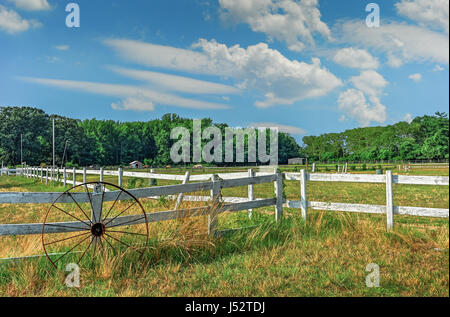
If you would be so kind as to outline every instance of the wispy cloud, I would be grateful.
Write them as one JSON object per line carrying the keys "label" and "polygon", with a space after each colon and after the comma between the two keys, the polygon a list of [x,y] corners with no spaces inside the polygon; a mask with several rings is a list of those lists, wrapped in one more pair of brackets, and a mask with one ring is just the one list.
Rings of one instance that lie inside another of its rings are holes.
{"label": "wispy cloud", "polygon": [[408,76],[408,78],[416,82],[420,82],[422,79],[422,75],[419,73],[414,73],[416,74],[412,74]]}
{"label": "wispy cloud", "polygon": [[57,45],[53,47],[56,49],[62,51],[66,51],[70,49],[70,46],[68,45]]}
{"label": "wispy cloud", "polygon": [[396,7],[399,14],[407,17],[419,23],[419,24],[429,26],[429,27],[445,31],[448,35],[449,31],[449,5],[448,0],[403,0],[395,4]]}
{"label": "wispy cloud", "polygon": [[235,87],[207,81],[198,80],[186,77],[166,74],[157,72],[129,69],[113,66],[109,66],[108,68],[124,76],[148,82],[165,90],[193,94],[238,94],[241,90]]}
{"label": "wispy cloud", "polygon": [[320,59],[312,58],[312,63],[302,62],[295,60],[290,60],[276,50],[269,48],[266,43],[261,43],[244,48],[237,45],[230,47],[212,40],[201,39],[189,49],[183,49],[124,39],[108,39],[103,42],[114,49],[119,55],[128,60],[150,67],[156,67],[198,74],[204,74],[232,78],[239,89],[255,90],[261,93],[266,98],[253,103],[258,107],[268,107],[283,104],[291,104],[303,99],[323,96],[342,85],[342,81],[321,65]]}
{"label": "wispy cloud", "polygon": [[388,64],[393,67],[398,67],[406,63],[429,61],[449,65],[449,40],[448,35],[439,32],[435,32],[424,27],[395,22],[386,21],[378,28],[369,28],[361,21],[356,21],[352,20],[339,23],[334,27],[334,33],[340,34],[340,41],[347,43],[351,43],[378,52],[384,53],[387,59]]}
{"label": "wispy cloud", "polygon": [[165,93],[158,92],[147,88],[125,85],[111,84],[91,82],[42,78],[28,77],[18,77],[23,81],[50,86],[96,94],[122,98],[120,102],[111,104],[114,109],[145,111],[153,111],[155,104],[173,106],[185,108],[206,110],[225,109],[230,108],[227,105],[180,97]]}

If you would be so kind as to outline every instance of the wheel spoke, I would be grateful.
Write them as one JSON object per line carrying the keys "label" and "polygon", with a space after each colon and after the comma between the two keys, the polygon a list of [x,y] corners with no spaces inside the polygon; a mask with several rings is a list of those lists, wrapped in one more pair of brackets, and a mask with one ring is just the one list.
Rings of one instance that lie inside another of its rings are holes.
{"label": "wheel spoke", "polygon": [[92,244],[93,240],[92,238],[88,246],[85,251],[84,251],[82,255],[78,261],[77,263],[79,264],[86,253]]}
{"label": "wheel spoke", "polygon": [[97,248],[97,243],[98,245],[97,240],[97,236],[95,236],[92,240],[96,239],[95,240],[94,245],[94,251],[93,258],[95,258],[95,256]]}
{"label": "wheel spoke", "polygon": [[146,234],[138,233],[131,232],[121,231],[117,231],[109,230],[106,232],[121,233],[133,235],[147,236]]}
{"label": "wheel spoke", "polygon": [[133,206],[138,202],[136,201],[133,202],[133,203],[121,212],[116,216],[104,224],[105,226],[114,220],[122,214]]}
{"label": "wheel spoke", "polygon": [[115,205],[118,200],[120,196],[123,191],[120,191],[119,194],[118,194],[116,199],[113,204],[109,210],[107,214],[103,219],[102,221],[106,220],[108,215],[109,215],[111,211]]}
{"label": "wheel spoke", "polygon": [[105,257],[106,256],[105,249],[103,245],[101,236],[97,238],[99,239],[97,240],[99,240],[102,251],[105,253]]}
{"label": "wheel spoke", "polygon": [[89,229],[85,229],[77,227],[61,225],[48,223],[43,224],[46,226],[60,227],[72,229],[78,229],[80,231],[88,231],[90,230],[90,226]]}
{"label": "wheel spoke", "polygon": [[57,262],[73,250],[87,239],[91,236],[88,236],[82,240],[72,248],[68,251],[55,261],[53,262],[56,266],[56,262]]}
{"label": "wheel spoke", "polygon": [[90,227],[90,225],[77,217],[74,216],[70,214],[64,210],[60,208],[55,205],[52,206],[64,213],[81,222],[85,224],[89,227]]}
{"label": "wheel spoke", "polygon": [[81,207],[79,204],[74,198],[69,191],[68,194],[78,207],[89,221],[91,224],[91,225],[93,224],[90,218]]}
{"label": "wheel spoke", "polygon": [[119,224],[107,227],[105,228],[113,228],[123,226],[127,224],[133,223],[134,222],[139,221],[146,218],[144,215],[143,217],[136,219],[121,223],[119,223]]}
{"label": "wheel spoke", "polygon": [[44,243],[44,245],[49,245],[64,241],[65,241],[78,237],[88,234],[90,234],[90,232],[87,232],[80,234],[66,238],[54,241],[48,243]]}
{"label": "wheel spoke", "polygon": [[94,214],[93,209],[94,211],[92,202],[91,197],[91,196],[86,183],[84,185],[86,193],[87,193],[90,203],[91,207],[91,211],[94,217],[94,222],[98,222],[97,221],[95,218],[95,212]]}
{"label": "wheel spoke", "polygon": [[132,246],[131,246],[124,242],[119,240],[112,236],[107,234],[106,232],[105,235],[106,235],[112,239],[115,240],[120,243],[126,246],[135,250],[142,255],[144,253],[140,251],[136,248]]}
{"label": "wheel spoke", "polygon": [[116,253],[117,253],[116,249],[115,249],[106,237],[104,237],[104,239],[108,244],[114,251]]}

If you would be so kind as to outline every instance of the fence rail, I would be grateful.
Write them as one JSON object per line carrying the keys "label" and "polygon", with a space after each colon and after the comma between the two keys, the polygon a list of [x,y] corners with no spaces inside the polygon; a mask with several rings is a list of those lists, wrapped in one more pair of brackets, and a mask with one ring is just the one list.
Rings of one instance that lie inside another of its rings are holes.
{"label": "fence rail", "polygon": [[[235,187],[248,186],[248,198],[240,197],[221,197],[224,205],[217,210],[217,214],[225,212],[248,210],[250,216],[253,209],[263,207],[275,206],[275,219],[279,220],[283,214],[283,207],[300,209],[302,218],[307,219],[307,209],[352,212],[357,212],[386,215],[387,229],[392,229],[394,225],[394,215],[405,215],[449,218],[449,209],[405,206],[394,206],[393,184],[427,185],[434,186],[449,186],[449,177],[437,176],[416,176],[394,175],[388,170],[385,175],[351,174],[311,174],[304,170],[299,173],[283,173],[256,172],[252,170],[242,173],[228,173],[193,175],[180,175],[132,172],[96,170],[81,170],[71,169],[73,183],[80,184],[76,180],[76,174],[82,173],[86,182],[86,174],[99,175],[101,181],[104,175],[118,176],[119,187],[124,176],[182,181],[184,184],[134,189],[127,190],[137,198],[156,198],[164,195],[177,200],[196,201],[208,201],[213,200],[215,196],[220,195],[221,189]],[[345,182],[386,184],[386,205],[375,205],[308,201],[307,192],[307,181],[312,182]],[[54,193],[5,192],[0,194],[0,204],[34,204],[53,203],[62,193]],[[181,217],[206,214],[210,207],[200,207],[191,209],[163,211],[148,214],[148,222],[155,222],[175,219]],[[0,235],[24,235],[41,233],[43,224],[0,224]],[[300,200],[287,200],[283,198],[283,179],[300,182]],[[57,180],[57,173],[49,174],[49,170],[41,168],[32,168],[18,169],[16,174],[48,180],[50,178]],[[267,199],[255,198],[253,185],[272,182],[274,186],[275,198]],[[128,216],[116,218],[114,224],[118,226],[126,224],[137,224],[143,221],[133,217],[141,216]],[[89,196],[85,193],[73,193],[74,198],[80,202],[89,202]],[[209,190],[213,193],[209,196],[186,196],[181,194]],[[116,190],[104,193],[104,201],[114,201],[117,196]],[[81,229],[71,222],[62,224],[71,227],[62,230],[76,231]],[[72,203],[72,199],[63,195],[58,201],[62,203]],[[209,226],[209,232],[216,233],[214,221]],[[66,169],[60,182],[68,183]],[[61,228],[56,227],[47,233],[60,232]],[[131,196],[121,196],[121,200],[131,199]],[[188,183],[187,181],[204,181],[196,183]]]}
{"label": "fence rail", "polygon": [[[133,189],[127,191],[136,198],[145,198],[179,194],[183,193],[210,190],[214,192],[208,200],[214,200],[214,197],[219,196],[221,188],[226,188],[255,185],[257,184],[275,182],[278,187],[282,180],[282,174],[275,174],[235,179],[221,180],[197,183],[189,183],[178,185],[171,185],[156,187]],[[74,203],[70,195],[62,193],[39,193],[21,192],[7,193],[0,193],[0,203],[5,204],[20,204],[53,203],[59,196],[58,203]],[[215,215],[226,212],[233,212],[263,207],[276,206],[275,220],[281,219],[282,211],[283,198],[280,191],[276,198],[264,199],[260,199],[249,201],[235,201],[231,204],[224,204],[217,207],[214,211]],[[209,215],[211,206],[179,210],[175,210],[156,212],[147,214],[148,222],[157,222],[192,216]],[[43,223],[36,223],[34,224],[0,224],[0,236],[42,234],[43,227]],[[84,224],[79,222],[59,222],[45,229],[45,233],[77,232],[86,229]],[[136,225],[145,221],[141,214],[134,216],[124,216],[111,219],[111,226]],[[120,191],[111,191],[104,193],[102,201],[107,202],[116,200],[119,193],[122,193],[119,200],[130,200],[134,197]],[[78,203],[89,202],[92,197],[87,193],[72,193],[71,195]],[[217,230],[211,226],[215,223],[211,221],[208,231],[215,234]]]}

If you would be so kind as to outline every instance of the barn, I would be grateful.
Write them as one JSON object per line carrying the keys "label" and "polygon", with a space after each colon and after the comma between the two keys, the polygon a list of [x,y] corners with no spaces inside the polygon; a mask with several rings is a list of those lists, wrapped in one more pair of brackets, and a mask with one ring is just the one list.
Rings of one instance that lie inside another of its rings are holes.
{"label": "barn", "polygon": [[306,164],[307,160],[306,158],[290,158],[292,159],[288,159],[288,165],[302,165]]}
{"label": "barn", "polygon": [[130,168],[139,169],[143,168],[143,163],[139,161],[134,161],[130,163],[129,162],[129,166]]}

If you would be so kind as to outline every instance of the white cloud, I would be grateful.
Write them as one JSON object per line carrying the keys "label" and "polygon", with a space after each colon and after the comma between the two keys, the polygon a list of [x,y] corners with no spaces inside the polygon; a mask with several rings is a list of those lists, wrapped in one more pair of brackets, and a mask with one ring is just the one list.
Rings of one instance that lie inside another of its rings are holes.
{"label": "white cloud", "polygon": [[445,69],[439,65],[436,65],[433,70],[435,72],[442,71]]}
{"label": "white cloud", "polygon": [[[345,112],[347,116],[356,119],[361,126],[365,127],[369,125],[373,121],[381,123],[385,122],[386,118],[386,107],[380,103],[377,103],[371,106],[367,101],[362,91],[354,89],[348,89],[348,90],[340,94],[338,100],[339,109]],[[345,116],[340,116],[340,121],[345,120]]]}
{"label": "white cloud", "polygon": [[344,48],[337,51],[333,59],[337,64],[344,66],[353,68],[366,69],[374,69],[378,68],[379,64],[377,59],[373,57],[370,53],[365,50],[348,47],[350,48]]}
{"label": "white cloud", "polygon": [[347,21],[342,23],[338,23],[334,32],[341,35],[341,42],[350,43],[380,52],[385,53],[388,60],[388,64],[393,67],[398,67],[405,63],[429,61],[448,65],[449,61],[449,40],[448,36],[438,32],[434,32],[423,27],[410,25],[404,23],[390,22],[385,21],[379,28],[368,28],[363,21]]}
{"label": "white cloud", "polygon": [[12,34],[23,32],[29,29],[30,27],[35,28],[40,27],[42,24],[34,19],[30,20],[23,19],[18,13],[13,10],[9,10],[0,4],[0,30],[6,31],[7,33]]}
{"label": "white cloud", "polygon": [[159,67],[180,70],[195,73],[213,73],[212,66],[205,55],[194,51],[167,46],[158,45],[131,40],[121,39],[108,39],[103,42],[112,48],[123,58],[127,60],[151,67]]}
{"label": "white cloud", "polygon": [[140,87],[124,85],[89,82],[40,78],[26,77],[19,78],[25,81],[43,85],[51,86],[90,93],[114,97],[118,97],[124,99],[120,102],[111,104],[114,109],[119,109],[144,111],[149,111],[153,110],[155,104],[181,107],[195,109],[226,109],[230,106],[198,100],[184,98],[165,93],[161,93],[144,87]]}
{"label": "white cloud", "polygon": [[68,45],[57,45],[53,47],[56,49],[62,51],[66,51],[70,49],[70,46]]}
{"label": "white cloud", "polygon": [[305,42],[314,45],[313,33],[318,33],[325,37],[330,38],[331,34],[327,25],[321,21],[321,14],[319,9],[317,0],[303,0],[299,2],[291,0],[219,0],[222,11],[221,15],[223,19],[236,23],[247,23],[254,32],[262,32],[266,34],[270,40],[275,39],[286,42],[290,50],[297,51],[301,51],[305,46]]}
{"label": "white cloud", "polygon": [[290,134],[295,135],[304,135],[308,132],[307,131],[301,128],[293,126],[285,125],[280,124],[271,122],[260,122],[256,123],[252,123],[247,126],[250,128],[278,128],[278,131],[281,132]]}
{"label": "white cloud", "polygon": [[339,122],[343,122],[347,120],[347,119],[345,115],[341,115],[338,120]]}
{"label": "white cloud", "polygon": [[357,120],[360,125],[364,127],[369,125],[372,121],[380,123],[384,123],[387,117],[386,112],[386,107],[381,102],[381,97],[384,89],[388,83],[380,74],[372,70],[365,70],[367,71],[362,71],[360,75],[350,78],[350,81],[355,88],[348,89],[339,95],[338,102],[339,109],[345,113],[345,116],[340,116],[339,121],[342,121],[349,117]]}
{"label": "white cloud", "polygon": [[47,0],[7,0],[15,4],[17,8],[30,11],[34,11],[47,10],[51,9],[51,7],[48,2]]}
{"label": "white cloud", "polygon": [[356,88],[360,90],[371,98],[381,98],[382,90],[386,87],[388,83],[382,75],[373,70],[367,70],[361,72],[359,76],[351,77],[350,81]]}
{"label": "white cloud", "polygon": [[413,120],[413,118],[411,114],[409,113],[408,113],[404,116],[403,120],[409,123],[411,123]]}
{"label": "white cloud", "polygon": [[288,59],[276,50],[270,49],[266,43],[261,43],[244,48],[237,45],[229,47],[214,40],[208,41],[202,38],[192,46],[192,50],[188,50],[133,41],[132,40],[106,40],[105,44],[113,48],[123,57],[128,60],[152,67],[157,67],[216,76],[231,77],[236,82],[236,86],[241,89],[254,89],[264,94],[267,99],[255,102],[257,107],[267,107],[279,104],[292,104],[301,99],[323,96],[342,84],[341,80],[336,77],[324,67],[322,67],[319,59],[313,58],[311,64]]}
{"label": "white cloud", "polygon": [[433,28],[445,31],[448,35],[449,31],[449,4],[448,0],[403,0],[400,2],[395,4],[398,13],[411,19],[423,25]]}
{"label": "white cloud", "polygon": [[145,99],[132,97],[129,97],[116,103],[111,103],[111,107],[116,110],[126,110],[145,111],[152,111],[156,108],[153,102]]}
{"label": "white cloud", "polygon": [[117,67],[109,67],[114,71],[122,75],[132,78],[149,82],[157,86],[162,89],[165,89],[169,91],[174,91],[193,94],[236,94],[240,92],[240,89],[234,87],[207,81],[198,80],[186,77],[172,75],[156,72],[128,69]]}
{"label": "white cloud", "polygon": [[422,79],[422,75],[419,73],[414,73],[416,74],[412,74],[408,76],[408,78],[416,82],[420,82]]}

